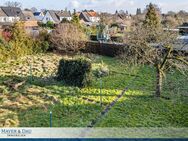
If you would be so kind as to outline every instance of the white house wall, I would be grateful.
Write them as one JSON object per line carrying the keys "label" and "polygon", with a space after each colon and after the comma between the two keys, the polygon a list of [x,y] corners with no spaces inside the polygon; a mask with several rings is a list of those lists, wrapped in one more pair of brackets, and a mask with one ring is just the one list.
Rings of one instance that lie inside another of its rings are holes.
{"label": "white house wall", "polygon": [[42,22],[45,24],[49,21],[52,21],[54,24],[55,22],[49,12],[47,12],[43,18]]}
{"label": "white house wall", "polygon": [[62,19],[67,19],[69,21],[73,20],[72,19],[72,17],[60,17],[60,21],[64,20]]}
{"label": "white house wall", "polygon": [[36,21],[42,21],[44,17],[45,16],[36,16],[34,17],[38,20]]}
{"label": "white house wall", "polygon": [[100,20],[100,18],[98,17],[89,17],[92,22],[99,22]]}
{"label": "white house wall", "polygon": [[9,17],[5,16],[7,17],[0,17],[0,22],[12,22],[10,23],[17,21],[21,20],[20,19],[19,17]]}

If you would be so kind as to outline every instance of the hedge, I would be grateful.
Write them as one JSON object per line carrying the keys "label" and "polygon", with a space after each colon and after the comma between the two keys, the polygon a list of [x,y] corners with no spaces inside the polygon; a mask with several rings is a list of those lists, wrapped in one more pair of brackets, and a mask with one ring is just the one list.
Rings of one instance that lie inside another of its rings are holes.
{"label": "hedge", "polygon": [[94,42],[90,41],[92,42],[88,42],[87,41],[86,46],[84,50],[81,51],[85,53],[90,53],[102,55],[107,56],[114,57],[119,55],[125,51],[126,51],[126,45],[124,44],[107,43]]}
{"label": "hedge", "polygon": [[91,80],[91,72],[92,72],[91,68],[91,64],[90,60],[86,59],[87,58],[82,58],[66,59],[62,58],[64,59],[60,60],[59,65],[57,76],[57,79],[60,81],[62,81],[69,85],[73,86],[84,87],[90,84]]}

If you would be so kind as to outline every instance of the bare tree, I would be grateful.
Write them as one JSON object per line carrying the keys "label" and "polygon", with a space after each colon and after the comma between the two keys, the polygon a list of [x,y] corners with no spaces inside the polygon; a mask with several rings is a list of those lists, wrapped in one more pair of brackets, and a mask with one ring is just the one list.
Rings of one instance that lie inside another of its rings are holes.
{"label": "bare tree", "polygon": [[63,24],[59,24],[57,28],[52,32],[50,36],[50,40],[54,49],[59,50],[65,53],[74,53],[78,51],[80,50],[78,49],[84,48],[85,44],[87,40],[87,38],[85,34],[77,25],[69,23],[61,23]]}
{"label": "bare tree", "polygon": [[142,25],[137,27],[127,38],[128,49],[123,56],[125,58],[124,59],[128,60],[133,63],[145,64],[149,64],[154,66],[156,69],[156,91],[155,96],[160,98],[161,94],[161,93],[163,78],[165,76],[165,72],[172,68],[175,68],[183,72],[183,71],[187,71],[188,62],[188,58],[180,51],[180,47],[177,51],[176,47],[177,37],[177,33],[170,31],[164,31],[160,24],[159,23],[160,20],[156,17],[157,15],[154,10],[152,5],[150,10],[147,11],[150,12],[146,14],[146,22]]}
{"label": "bare tree", "polygon": [[5,1],[5,6],[12,7],[16,7],[21,8],[22,6],[23,5],[19,2],[13,1],[7,1],[6,3]]}
{"label": "bare tree", "polygon": [[[184,64],[188,65],[188,58],[185,56],[183,54],[180,50],[179,52],[174,48],[176,44],[174,44],[177,39],[177,34],[171,31],[164,31],[162,30],[152,31],[148,29],[140,27],[136,27],[138,28],[128,36],[127,44],[129,45],[128,50],[124,55],[123,54],[124,59],[131,61],[132,63],[147,64],[153,65],[156,69],[156,97],[160,97],[161,93],[163,77],[165,76],[165,72],[172,68],[175,68],[182,71],[185,71],[187,67]],[[151,33],[153,37],[154,35],[156,40],[152,41],[151,39]]]}

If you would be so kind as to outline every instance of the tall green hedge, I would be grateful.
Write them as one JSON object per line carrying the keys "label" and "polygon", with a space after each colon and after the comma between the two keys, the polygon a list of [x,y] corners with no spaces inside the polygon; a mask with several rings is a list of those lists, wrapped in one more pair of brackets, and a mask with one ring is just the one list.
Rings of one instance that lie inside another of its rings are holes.
{"label": "tall green hedge", "polygon": [[57,76],[57,79],[61,81],[64,81],[66,84],[80,87],[84,87],[90,84],[91,80],[91,63],[88,59],[84,58],[75,58],[73,59],[64,59],[60,60]]}

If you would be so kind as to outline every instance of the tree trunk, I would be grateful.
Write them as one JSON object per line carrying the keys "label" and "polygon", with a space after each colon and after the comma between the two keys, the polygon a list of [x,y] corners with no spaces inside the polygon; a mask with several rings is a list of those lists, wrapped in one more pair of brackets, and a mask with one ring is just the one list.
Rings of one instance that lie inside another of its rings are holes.
{"label": "tree trunk", "polygon": [[162,74],[159,66],[155,67],[157,68],[156,81],[156,97],[160,97],[161,96],[162,84]]}

